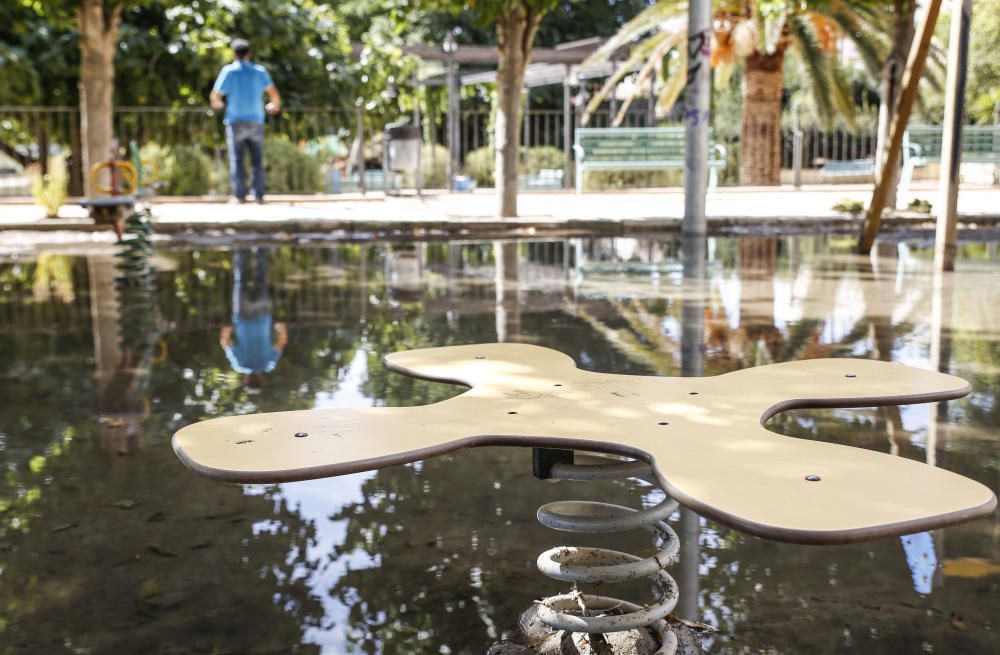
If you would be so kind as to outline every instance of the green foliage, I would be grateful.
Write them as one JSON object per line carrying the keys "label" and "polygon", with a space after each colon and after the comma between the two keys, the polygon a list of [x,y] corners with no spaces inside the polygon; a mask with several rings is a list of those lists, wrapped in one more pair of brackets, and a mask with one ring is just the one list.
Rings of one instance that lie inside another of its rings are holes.
{"label": "green foliage", "polygon": [[666,170],[622,170],[586,171],[584,181],[584,188],[594,190],[642,188],[654,188],[674,186],[679,186],[683,184],[683,171],[679,169],[668,169]]}
{"label": "green foliage", "polygon": [[838,212],[846,213],[854,215],[864,213],[865,207],[863,202],[849,198],[845,198],[832,206],[832,210]]}
{"label": "green foliage", "polygon": [[196,145],[178,144],[166,146],[151,142],[140,148],[140,157],[142,161],[151,163],[153,170],[159,169],[160,192],[165,195],[184,196],[198,196],[208,194],[220,185],[221,181],[210,156]]}
{"label": "green foliage", "polygon": [[930,202],[924,199],[915,198],[907,205],[907,210],[913,212],[929,214],[931,212],[932,206]]}
{"label": "green foliage", "polygon": [[65,158],[60,155],[49,158],[48,173],[44,176],[37,172],[32,175],[31,192],[36,204],[46,207],[46,217],[51,218],[57,217],[59,210],[65,202],[67,196],[68,180],[68,173]]}
{"label": "green foliage", "polygon": [[967,98],[967,110],[971,119],[979,124],[993,124],[995,108],[1000,101],[1000,62],[996,54],[997,45],[1000,41],[1000,4],[993,0],[974,0],[970,38]]}
{"label": "green foliage", "polygon": [[495,157],[495,152],[492,148],[485,146],[468,152],[465,157],[464,168],[466,174],[476,181],[477,185],[484,187],[492,187],[494,183]]}
{"label": "green foliage", "polygon": [[[541,146],[529,148],[521,148],[520,174],[534,175],[545,169],[563,169],[565,162],[562,150],[549,146]],[[464,168],[467,175],[474,179],[481,186],[492,187],[494,183],[495,157],[495,150],[487,146],[470,151],[466,156]]]}
{"label": "green foliage", "polygon": [[449,153],[445,146],[438,144],[431,145],[424,143],[421,150],[422,184],[425,188],[448,188],[447,174]]}
{"label": "green foliage", "polygon": [[319,161],[301,150],[298,146],[284,138],[278,137],[265,138],[264,154],[265,186],[267,194],[298,193],[315,193],[323,190],[323,177]]}

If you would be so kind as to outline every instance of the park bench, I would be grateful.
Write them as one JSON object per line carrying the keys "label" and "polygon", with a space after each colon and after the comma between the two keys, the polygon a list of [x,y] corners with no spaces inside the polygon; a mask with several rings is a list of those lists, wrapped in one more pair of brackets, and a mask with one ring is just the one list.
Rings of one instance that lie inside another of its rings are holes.
{"label": "park bench", "polygon": [[[968,163],[1000,164],[1000,127],[967,125],[963,127],[961,162]],[[927,161],[940,162],[943,144],[943,128],[939,126],[910,126],[904,135],[904,144],[917,148],[920,155]]]}
{"label": "park bench", "polygon": [[[873,179],[875,172],[875,161],[872,157],[867,159],[843,160],[826,161],[820,169],[820,174],[823,179],[853,177],[863,177]],[[903,164],[898,186],[904,190],[908,187],[912,179],[914,169],[923,167],[927,165],[927,160],[922,154],[922,149],[919,144],[906,142],[904,134],[903,155]]]}
{"label": "park bench", "polygon": [[[582,194],[584,174],[587,170],[652,170],[676,168],[681,170],[685,165],[685,140],[683,127],[667,127],[663,128],[580,128],[576,130],[574,147],[576,166],[576,193]],[[710,143],[708,165],[710,170],[709,189],[714,191],[718,182],[718,169],[726,167],[726,148],[719,143]]]}

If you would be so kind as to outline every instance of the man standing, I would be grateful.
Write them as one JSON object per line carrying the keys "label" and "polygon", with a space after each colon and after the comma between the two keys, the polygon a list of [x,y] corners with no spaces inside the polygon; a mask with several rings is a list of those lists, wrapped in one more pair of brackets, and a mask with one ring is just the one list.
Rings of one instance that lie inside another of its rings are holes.
{"label": "man standing", "polygon": [[[256,201],[262,204],[264,195],[263,148],[265,112],[275,116],[280,110],[281,98],[266,69],[250,61],[251,54],[249,41],[237,37],[231,45],[235,60],[221,69],[210,96],[211,105],[216,111],[225,108],[225,120],[227,143],[230,162],[230,176],[233,195],[239,203],[245,202],[247,192],[243,162],[245,149],[249,151],[252,168],[252,187]],[[266,91],[269,101],[265,107],[261,97]]]}

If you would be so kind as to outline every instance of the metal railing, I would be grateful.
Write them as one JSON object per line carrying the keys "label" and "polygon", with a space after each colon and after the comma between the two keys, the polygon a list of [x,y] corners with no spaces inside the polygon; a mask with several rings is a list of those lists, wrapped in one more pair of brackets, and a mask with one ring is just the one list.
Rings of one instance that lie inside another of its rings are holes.
{"label": "metal railing", "polygon": [[[156,159],[162,177],[160,193],[178,195],[224,194],[228,192],[228,159],[221,115],[205,107],[179,108],[157,107],[117,107],[113,113],[113,132],[121,147],[138,146],[141,157]],[[315,193],[333,190],[335,171],[343,169],[354,136],[355,122],[353,112],[314,107],[285,108],[279,116],[269,118],[266,127],[265,165],[268,170],[269,193]],[[0,106],[0,196],[27,196],[30,190],[30,170],[44,169],[46,158],[39,153],[67,154],[70,173],[70,195],[81,195],[83,174],[76,153],[80,151],[79,110],[71,107],[36,107]]]}
{"label": "metal railing", "polygon": [[[155,158],[163,177],[160,195],[226,195],[229,189],[228,162],[221,116],[205,107],[117,107],[113,115],[114,133],[123,147],[135,143],[144,157]],[[357,174],[348,174],[347,154],[357,131],[354,112],[317,107],[285,108],[279,116],[269,119],[266,129],[269,147],[265,149],[269,194],[352,191],[359,188]],[[727,148],[727,164],[718,177],[721,185],[739,185],[742,140],[746,135],[757,136],[779,132],[777,145],[754,157],[755,164],[788,173],[781,181],[788,183],[797,162],[806,182],[833,181],[821,178],[819,171],[825,162],[873,159],[877,141],[875,127],[798,130],[749,117],[742,123],[714,126],[715,140]],[[0,106],[0,196],[28,197],[30,193],[30,170],[44,169],[46,160],[42,152],[69,154],[70,195],[81,195],[83,174],[79,160],[71,154],[80,151],[79,110],[74,107]],[[570,154],[578,117],[571,114],[569,130],[564,130],[565,116],[561,110],[530,108],[521,131],[522,147],[548,146]],[[490,145],[490,112],[477,110],[462,112],[460,152],[462,162],[470,151]],[[680,184],[680,179],[653,171],[621,176],[612,181],[618,186]],[[1000,128],[969,127],[967,139],[1000,144]],[[625,115],[624,127],[645,127],[648,117],[646,110],[638,106]],[[428,131],[437,144],[444,144],[444,115],[425,115],[436,123]],[[589,127],[610,126],[611,113],[605,108],[592,115]],[[380,188],[381,172],[371,169],[365,177],[369,188]],[[432,148],[425,166],[445,166]],[[382,126],[365,124],[367,140]],[[444,177],[425,172],[426,180]]]}

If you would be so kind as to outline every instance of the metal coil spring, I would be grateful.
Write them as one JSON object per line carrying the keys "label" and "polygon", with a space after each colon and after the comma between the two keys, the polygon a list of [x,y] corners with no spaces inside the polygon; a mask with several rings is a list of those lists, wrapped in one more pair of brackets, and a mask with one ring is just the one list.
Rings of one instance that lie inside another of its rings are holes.
{"label": "metal coil spring", "polygon": [[[651,508],[639,510],[612,504],[586,501],[557,501],[541,506],[536,514],[539,522],[552,529],[580,533],[600,533],[619,532],[642,528],[653,533],[658,541],[659,551],[647,559],[613,550],[589,547],[555,547],[538,556],[537,565],[542,574],[565,582],[597,584],[623,582],[649,577],[661,591],[661,598],[651,605],[643,606],[606,596],[574,592],[545,598],[538,607],[538,618],[553,629],[593,634],[618,632],[634,629],[649,629],[659,637],[660,646],[655,655],[674,655],[678,640],[665,620],[678,602],[678,590],[675,580],[663,569],[677,561],[679,548],[678,536],[665,520],[678,508],[678,503],[669,497]],[[551,478],[587,481],[638,478],[655,484],[649,465],[640,461],[614,461],[610,464],[607,458],[576,455],[575,462],[589,462],[585,465],[560,463],[552,465]],[[585,616],[568,612],[616,610],[626,613]]]}

